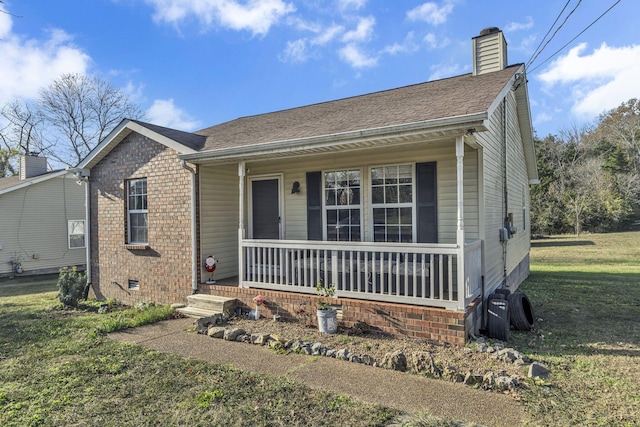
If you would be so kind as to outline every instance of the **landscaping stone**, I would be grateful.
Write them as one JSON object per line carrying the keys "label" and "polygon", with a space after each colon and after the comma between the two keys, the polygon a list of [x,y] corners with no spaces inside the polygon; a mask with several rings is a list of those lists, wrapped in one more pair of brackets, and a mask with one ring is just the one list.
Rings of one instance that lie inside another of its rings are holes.
{"label": "landscaping stone", "polygon": [[476,374],[470,371],[465,375],[463,382],[466,385],[470,385],[470,386],[482,384],[483,382],[483,375],[479,374]]}
{"label": "landscaping stone", "polygon": [[537,378],[547,379],[550,373],[549,369],[540,363],[536,362],[533,362],[529,367],[528,373],[528,377],[530,378],[534,378],[539,377]]}
{"label": "landscaping stone", "polygon": [[[438,367],[431,352],[427,351],[415,351],[406,353],[402,350],[386,353],[380,361],[368,354],[357,355],[344,348],[338,350],[326,346],[321,342],[308,342],[297,339],[291,339],[284,342],[279,341],[278,337],[267,333],[247,334],[243,328],[227,329],[215,325],[216,320],[213,316],[194,323],[199,333],[205,333],[211,337],[220,338],[230,341],[240,341],[269,347],[275,350],[288,350],[309,355],[331,357],[357,363],[399,371],[405,371],[409,369],[416,373],[427,374],[437,378],[442,377],[450,381],[476,387],[480,386],[484,389],[509,393],[518,387],[518,376],[512,377],[505,372],[487,372],[483,374],[477,374],[470,370],[464,374],[455,367],[450,365],[443,369]],[[520,366],[531,362],[529,358],[516,350],[505,346],[500,342],[489,345],[482,337],[476,339],[474,343],[464,349],[470,358],[478,357],[473,353],[483,353],[502,362],[509,363]],[[549,370],[542,364],[534,362],[529,367],[529,377],[548,378]]]}
{"label": "landscaping stone", "polygon": [[362,354],[362,363],[367,364],[365,365],[373,366],[375,362],[376,362],[374,358],[368,354],[364,354],[363,356]]}
{"label": "landscaping stone", "polygon": [[323,349],[325,354],[326,352],[326,348],[319,342],[312,344],[311,349],[312,355],[322,355]]}
{"label": "landscaping stone", "polygon": [[442,376],[442,371],[436,365],[432,355],[430,352],[414,352],[410,354],[409,362],[410,369],[417,373],[428,373],[436,377]]}
{"label": "landscaping stone", "polygon": [[241,335],[245,334],[245,330],[240,328],[236,328],[234,329],[226,329],[223,336],[224,340],[231,341],[235,341],[238,336]]}
{"label": "landscaping stone", "polygon": [[337,351],[335,356],[337,359],[348,360],[349,360],[350,353],[349,352],[347,349],[341,349]]}
{"label": "landscaping stone", "polygon": [[391,353],[387,353],[384,357],[381,363],[381,366],[387,369],[390,369],[398,371],[406,371],[407,367],[407,361],[406,356],[403,351],[399,350]]}
{"label": "landscaping stone", "polygon": [[255,334],[251,336],[253,337],[252,338],[251,342],[257,345],[266,345],[272,338],[270,334]]}
{"label": "landscaping stone", "polygon": [[210,326],[207,331],[207,335],[210,337],[219,339],[224,337],[225,328],[224,327],[220,327]]}
{"label": "landscaping stone", "polygon": [[196,331],[200,334],[207,334],[209,326],[221,326],[224,322],[224,318],[223,314],[215,314],[215,315],[197,319],[194,322]]}
{"label": "landscaping stone", "polygon": [[447,366],[446,368],[445,366],[443,373],[443,377],[453,382],[459,383],[464,382],[464,380],[465,376],[458,372],[456,368],[453,366]]}
{"label": "landscaping stone", "polygon": [[337,350],[333,349],[328,349],[326,353],[326,357],[336,358]]}
{"label": "landscaping stone", "polygon": [[502,391],[513,390],[517,387],[517,381],[513,378],[507,375],[500,375],[495,378],[495,382],[494,389]]}

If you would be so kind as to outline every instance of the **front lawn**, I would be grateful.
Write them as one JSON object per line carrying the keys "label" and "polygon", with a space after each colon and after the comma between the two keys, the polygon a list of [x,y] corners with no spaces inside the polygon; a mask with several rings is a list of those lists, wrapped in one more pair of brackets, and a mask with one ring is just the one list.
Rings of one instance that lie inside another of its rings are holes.
{"label": "front lawn", "polygon": [[153,426],[272,425],[276,426],[341,425],[383,425],[396,415],[396,411],[353,401],[349,398],[311,389],[287,379],[260,376],[221,366],[147,350],[139,346],[114,342],[105,336],[104,332],[166,316],[170,311],[165,308],[115,309],[106,313],[98,313],[98,304],[87,304],[79,310],[63,310],[56,305],[56,276],[45,280],[28,280],[20,284],[4,279],[0,281],[0,426]]}

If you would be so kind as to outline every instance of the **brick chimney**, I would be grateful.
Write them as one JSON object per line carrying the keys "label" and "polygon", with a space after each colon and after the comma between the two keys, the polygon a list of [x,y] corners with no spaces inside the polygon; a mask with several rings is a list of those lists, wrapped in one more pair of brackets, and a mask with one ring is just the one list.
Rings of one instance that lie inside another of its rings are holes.
{"label": "brick chimney", "polygon": [[27,155],[22,155],[20,159],[20,179],[23,180],[46,173],[47,173],[47,158],[29,154]]}
{"label": "brick chimney", "polygon": [[480,35],[472,38],[473,58],[473,75],[479,75],[491,72],[499,71],[503,69],[508,65],[507,58],[507,43],[501,30],[495,26],[481,30]]}

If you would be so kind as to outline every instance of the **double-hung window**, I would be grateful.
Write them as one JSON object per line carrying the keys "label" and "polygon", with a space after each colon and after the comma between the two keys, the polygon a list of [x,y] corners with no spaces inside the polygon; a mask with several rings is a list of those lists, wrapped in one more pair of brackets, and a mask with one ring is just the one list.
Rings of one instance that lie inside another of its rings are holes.
{"label": "double-hung window", "polygon": [[132,244],[144,244],[148,243],[148,219],[147,196],[147,178],[135,179],[127,181],[127,218],[128,227],[127,229],[128,235],[127,243]]}
{"label": "double-hung window", "polygon": [[69,249],[80,248],[85,248],[85,220],[68,220],[68,245]]}
{"label": "double-hung window", "polygon": [[325,224],[326,230],[326,240],[331,241],[361,241],[361,174],[359,169],[350,170],[328,171],[324,173]]}
{"label": "double-hung window", "polygon": [[400,242],[407,243],[413,241],[414,227],[413,222],[413,165],[376,166],[371,168],[371,201],[373,224],[373,237],[375,242]]}

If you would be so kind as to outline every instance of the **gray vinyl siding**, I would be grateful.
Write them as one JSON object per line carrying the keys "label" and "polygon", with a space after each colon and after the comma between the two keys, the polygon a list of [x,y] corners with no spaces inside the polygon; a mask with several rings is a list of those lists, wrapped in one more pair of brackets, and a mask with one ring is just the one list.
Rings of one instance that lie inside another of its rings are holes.
{"label": "gray vinyl siding", "polygon": [[[368,168],[372,166],[424,162],[437,162],[438,224],[438,243],[456,243],[457,211],[455,140],[441,143],[409,146],[405,149],[379,150],[364,152],[348,152],[336,154],[247,163],[247,185],[251,177],[281,175],[282,179],[284,240],[307,240],[306,172],[358,168],[362,170],[362,208],[363,240],[371,241],[370,230],[366,225],[370,219],[368,179]],[[237,275],[238,262],[237,249],[239,191],[238,187],[237,164],[229,165],[201,166],[200,172],[201,216],[201,247],[202,257],[212,254],[220,260],[214,278],[222,278]],[[464,210],[466,239],[476,239],[480,237],[478,183],[478,156],[476,150],[466,146],[464,162]],[[295,181],[300,183],[301,192],[292,194],[291,189]],[[248,198],[245,202],[245,212],[251,208]],[[245,218],[245,228],[248,234],[248,218]],[[202,271],[203,280],[209,276]]]}
{"label": "gray vinyl siding", "polygon": [[25,274],[38,272],[55,271],[61,267],[86,264],[86,248],[68,249],[67,220],[85,220],[85,198],[84,185],[79,185],[73,176],[69,175],[65,177],[57,177],[40,182],[33,185],[0,195],[0,258],[0,275],[7,275],[11,273],[11,260],[16,256],[22,264]]}
{"label": "gray vinyl siding", "polygon": [[[503,105],[500,105],[489,119],[487,131],[478,135],[478,142],[482,145],[484,201],[484,245],[485,281],[488,291],[502,283],[505,270],[508,275],[526,256],[530,249],[529,216],[529,189],[523,145],[518,125],[515,97],[510,91],[507,97],[506,117],[507,145],[506,153],[508,209],[505,213],[505,198],[503,172]],[[505,266],[503,254],[503,245],[499,239],[499,230],[503,225],[506,213],[513,213],[514,223],[518,231],[506,244],[507,257]],[[526,219],[523,219],[523,199]],[[522,228],[526,221],[526,230]]]}
{"label": "gray vinyl siding", "polygon": [[199,260],[202,281],[208,280],[210,274],[204,268],[204,259],[210,254],[219,260],[212,278],[217,279],[238,276],[238,245],[239,207],[239,190],[238,167],[235,163],[231,165],[217,165],[213,167],[200,167],[200,236],[201,260]]}

